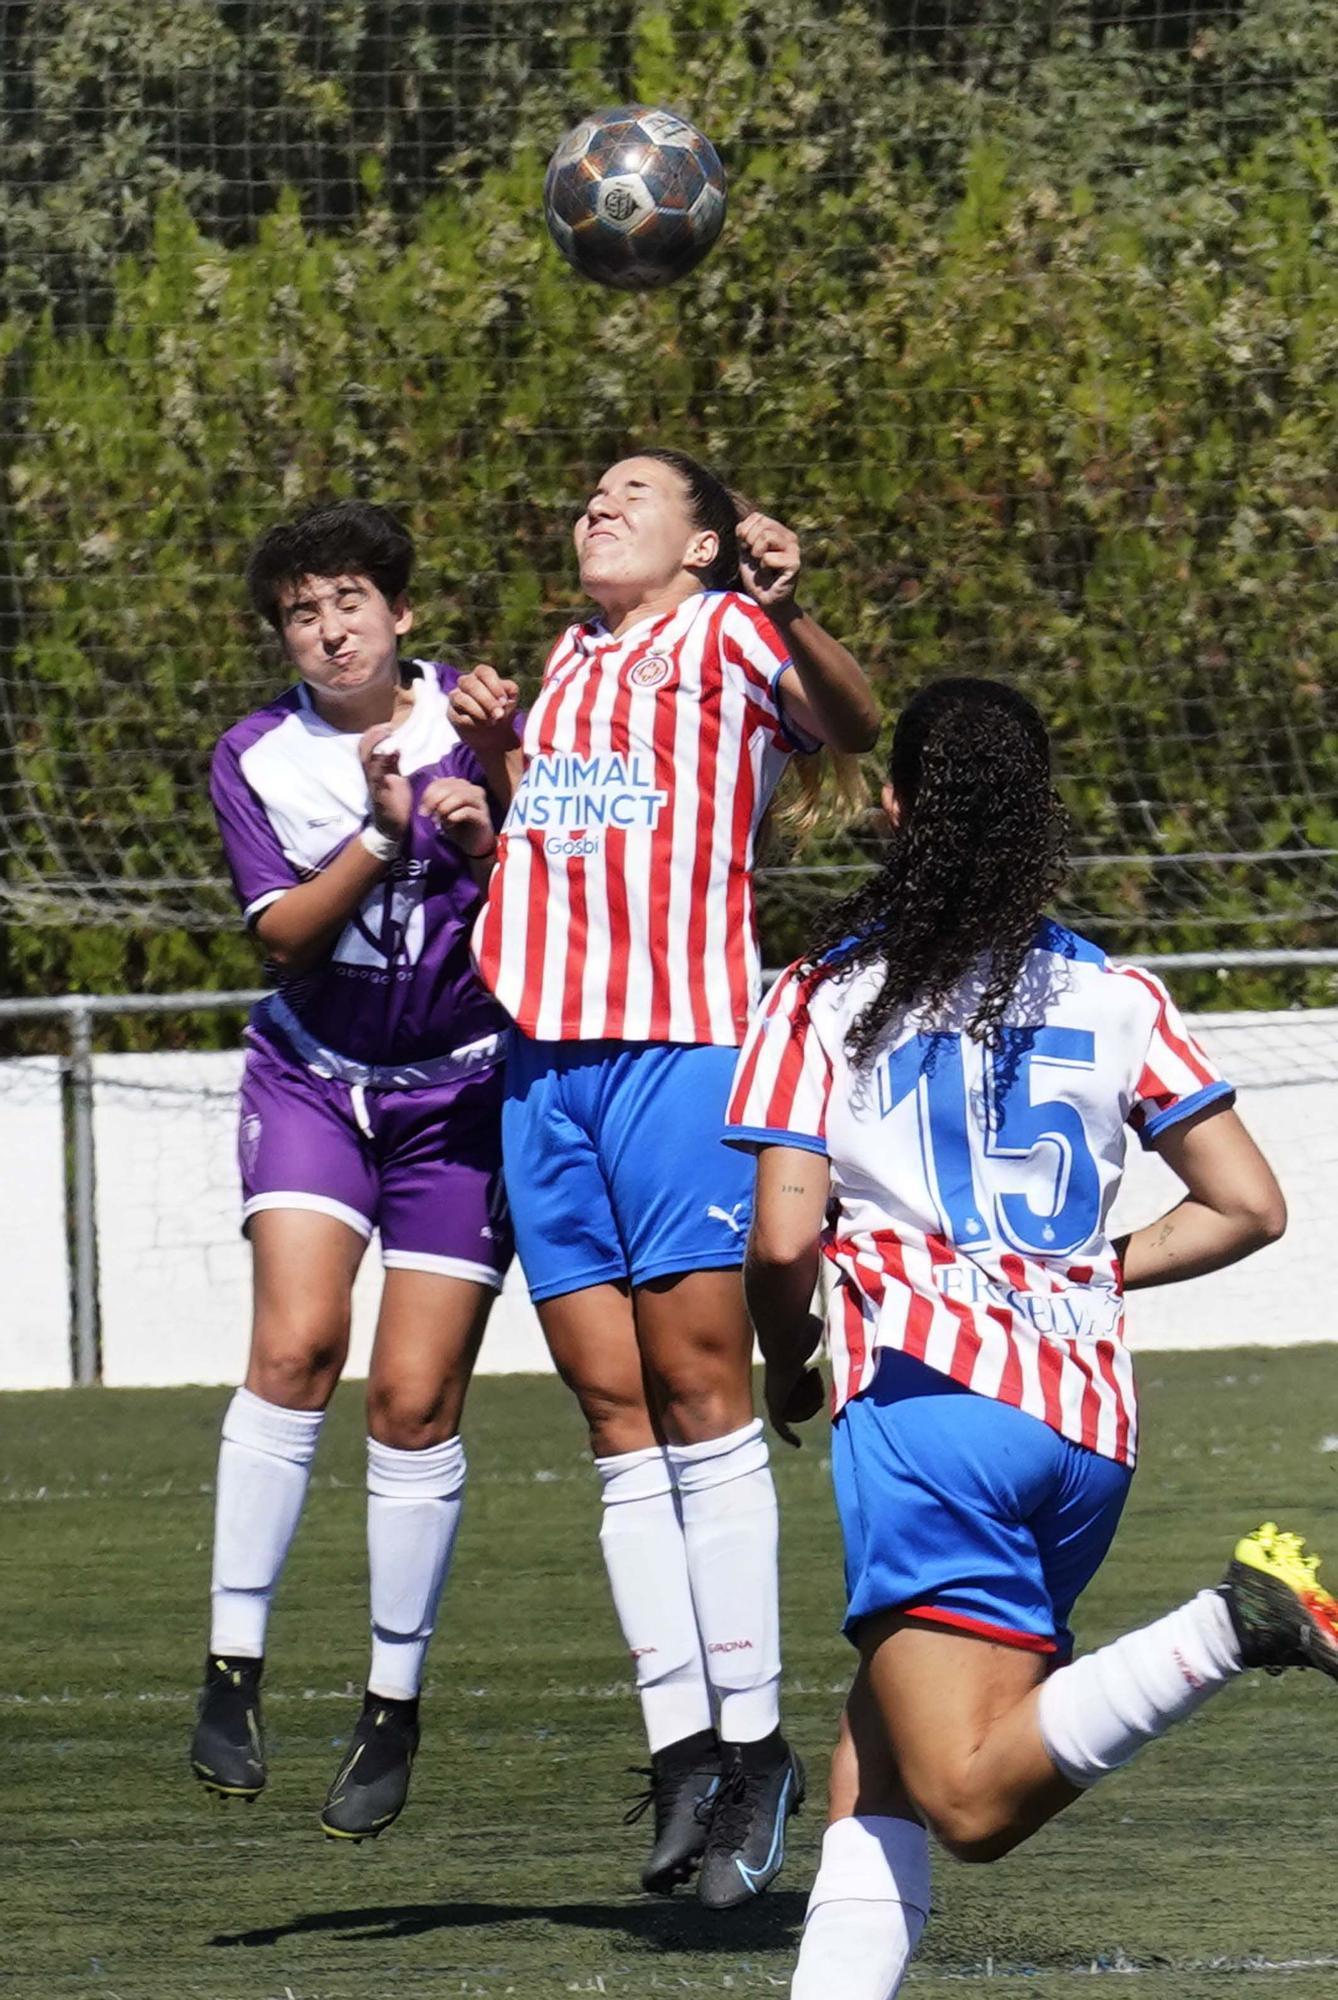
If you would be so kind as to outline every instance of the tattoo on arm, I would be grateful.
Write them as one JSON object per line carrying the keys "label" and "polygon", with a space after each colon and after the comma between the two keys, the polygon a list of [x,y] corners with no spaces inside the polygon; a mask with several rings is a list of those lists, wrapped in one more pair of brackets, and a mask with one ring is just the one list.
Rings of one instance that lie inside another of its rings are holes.
{"label": "tattoo on arm", "polygon": [[783,1193],[803,1195],[807,1190],[800,1184],[791,1183],[782,1183],[779,1191]]}

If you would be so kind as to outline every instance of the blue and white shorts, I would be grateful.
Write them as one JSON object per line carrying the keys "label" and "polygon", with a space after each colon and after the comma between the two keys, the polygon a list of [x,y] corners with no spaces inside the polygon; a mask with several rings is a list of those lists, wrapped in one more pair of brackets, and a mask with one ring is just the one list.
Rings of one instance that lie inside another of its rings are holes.
{"label": "blue and white shorts", "polygon": [[738,1051],[731,1047],[619,1041],[543,1042],[514,1033],[508,1054],[502,1121],[504,1169],[518,1253],[535,1303],[608,1281],[636,1284],[695,1270],[740,1267],[752,1212],[754,1161],[723,1144],[721,1134]]}
{"label": "blue and white shorts", "polygon": [[888,1610],[1065,1660],[1073,1648],[1068,1618],[1110,1548],[1130,1485],[1131,1470],[1065,1439],[1038,1418],[971,1390],[899,1351],[882,1351],[872,1384],[843,1407],[832,1430],[833,1481],[844,1541],[848,1606],[843,1630],[853,1639],[863,1619]]}

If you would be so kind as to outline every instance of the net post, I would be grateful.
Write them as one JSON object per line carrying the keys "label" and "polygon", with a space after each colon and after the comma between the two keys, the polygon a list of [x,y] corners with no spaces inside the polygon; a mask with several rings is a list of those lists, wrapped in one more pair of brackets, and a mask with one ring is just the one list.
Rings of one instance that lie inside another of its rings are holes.
{"label": "net post", "polygon": [[96,1193],[93,1104],[93,1016],[90,1007],[75,1005],[68,1010],[69,1051],[65,1065],[70,1107],[71,1163],[71,1237],[73,1276],[73,1354],[75,1383],[82,1386],[97,1384],[101,1375],[97,1271]]}

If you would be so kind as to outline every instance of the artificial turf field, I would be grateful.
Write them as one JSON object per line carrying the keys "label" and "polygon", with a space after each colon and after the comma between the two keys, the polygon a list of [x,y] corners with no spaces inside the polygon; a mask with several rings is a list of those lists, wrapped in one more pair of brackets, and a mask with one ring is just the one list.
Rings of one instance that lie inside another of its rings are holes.
{"label": "artificial turf field", "polygon": [[[598,1559],[595,1485],[573,1408],[555,1381],[510,1377],[476,1384],[466,1426],[472,1471],[464,1530],[430,1666],[423,1746],[406,1815],[382,1841],[351,1848],[321,1839],[315,1817],[355,1708],[366,1655],[361,1425],[356,1384],[338,1397],[272,1627],[267,1692],[271,1785],[254,1807],[211,1803],[188,1775],[185,1754],[202,1651],[213,1463],[225,1391],[92,1391],[0,1397],[0,1995],[36,2000],[415,2000],[463,1995],[785,1995],[821,1823],[825,1758],[851,1656],[836,1634],[840,1569],[821,1424],[800,1454],[775,1447],[782,1506],[787,1729],[811,1768],[811,1794],[780,1883],[752,1909],[726,1917],[634,1893],[647,1827],[620,1824],[641,1753],[634,1707]],[[977,1987],[1038,2000],[1088,1994],[1104,1972],[1159,2000],[1198,2000],[1231,1984],[1307,1997],[1338,1994],[1338,1686],[1298,1673],[1276,1682],[1255,1674],[1004,1863],[978,1870],[937,1860],[934,1915],[907,1990],[927,2000]],[[1338,1349],[1150,1356],[1143,1367],[1145,1455],[1119,1541],[1079,1615],[1080,1644],[1088,1647],[1216,1579],[1235,1534],[1274,1513],[1338,1554]]]}

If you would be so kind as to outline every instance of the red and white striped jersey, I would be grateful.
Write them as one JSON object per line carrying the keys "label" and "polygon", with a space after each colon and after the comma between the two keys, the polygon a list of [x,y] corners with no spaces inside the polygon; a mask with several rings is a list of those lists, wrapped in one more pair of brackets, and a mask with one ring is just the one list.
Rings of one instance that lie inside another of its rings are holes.
{"label": "red and white striped jersey", "polygon": [[593,1039],[738,1045],[757,997],[760,973],[752,881],[755,835],[790,754],[806,746],[787,729],[776,684],[790,663],[784,643],[756,604],[734,592],[705,592],[615,638],[598,621],[572,626],[553,649],[524,733],[525,771],[502,831],[498,858],[473,939],[480,977],[527,1035],[542,1040]]}
{"label": "red and white striped jersey", "polygon": [[895,1017],[868,1063],[855,1067],[846,1055],[846,1035],[878,986],[877,966],[815,980],[792,966],[773,989],[741,1052],[728,1114],[727,1139],[745,1146],[792,1145],[827,1155],[833,1194],[823,1246],[831,1267],[827,1328],[833,1371],[833,1409],[870,1386],[880,1348],[900,1349],[974,1390],[1028,1411],[1074,1442],[1126,1464],[1135,1458],[1137,1419],[1132,1363],[1123,1339],[1122,1275],[1105,1225],[1122,1176],[1128,1127],[1148,1145],[1172,1125],[1233,1092],[1191,1036],[1161,982],[1145,971],[1111,964],[1100,950],[1059,925],[1045,922],[1026,961],[999,1048],[988,1050],[952,1024],[969,1020],[976,999],[975,980],[964,982],[947,1014],[931,1028],[914,1014]]}

